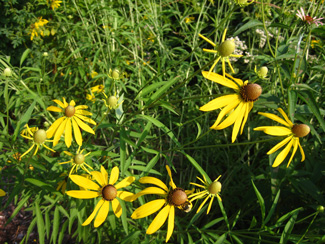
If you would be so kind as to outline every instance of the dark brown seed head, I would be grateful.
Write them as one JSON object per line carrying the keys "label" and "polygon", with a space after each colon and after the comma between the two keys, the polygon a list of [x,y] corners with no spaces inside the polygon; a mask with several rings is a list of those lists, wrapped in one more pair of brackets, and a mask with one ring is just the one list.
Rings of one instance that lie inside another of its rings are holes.
{"label": "dark brown seed head", "polygon": [[169,195],[169,203],[175,206],[179,206],[183,204],[187,201],[187,195],[183,189],[181,188],[176,188],[170,192]]}
{"label": "dark brown seed head", "polygon": [[40,144],[44,143],[46,139],[46,131],[42,129],[37,130],[34,134],[34,142]]}
{"label": "dark brown seed head", "polygon": [[241,89],[240,93],[244,101],[248,102],[251,101],[256,101],[258,99],[262,92],[262,87],[260,85],[256,84],[250,84],[250,83],[248,84],[243,86]]}
{"label": "dark brown seed head", "polygon": [[68,117],[72,117],[75,113],[75,107],[71,105],[70,105],[66,107],[65,110],[65,115]]}
{"label": "dark brown seed head", "polygon": [[110,185],[106,185],[102,190],[102,196],[105,200],[110,201],[114,200],[115,199],[117,195],[117,191],[115,187],[114,186],[109,184]]}
{"label": "dark brown seed head", "polygon": [[209,193],[217,195],[215,194],[217,194],[221,192],[222,185],[221,184],[219,181],[214,181],[216,182],[213,182],[209,185],[208,189]]}
{"label": "dark brown seed head", "polygon": [[299,137],[303,137],[309,134],[310,130],[310,127],[308,125],[302,124],[296,124],[292,127],[292,131],[295,135],[295,136]]}

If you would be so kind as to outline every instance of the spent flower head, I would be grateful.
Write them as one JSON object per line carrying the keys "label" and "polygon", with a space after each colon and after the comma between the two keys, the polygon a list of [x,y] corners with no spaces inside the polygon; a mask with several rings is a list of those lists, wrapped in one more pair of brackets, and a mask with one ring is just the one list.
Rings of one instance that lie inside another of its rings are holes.
{"label": "spent flower head", "polygon": [[301,162],[305,160],[305,155],[300,143],[299,138],[305,136],[309,134],[310,130],[309,126],[304,124],[293,124],[292,122],[281,108],[278,108],[278,110],[281,114],[283,116],[284,120],[276,115],[275,114],[258,112],[259,114],[275,121],[281,124],[285,125],[285,127],[281,126],[262,126],[253,129],[256,131],[262,131],[269,135],[285,137],[281,142],[276,145],[270,150],[266,153],[269,155],[275,152],[281,148],[286,145],[286,146],[277,156],[272,166],[272,167],[276,167],[280,165],[285,159],[292,148],[294,148],[292,154],[288,162],[287,166],[288,168],[299,146],[300,152],[302,156]]}
{"label": "spent flower head", "polygon": [[301,6],[300,11],[298,9],[297,12],[296,16],[300,18],[303,22],[309,24],[309,25],[314,24],[317,26],[319,25],[323,25],[323,24],[320,20],[324,19],[322,18],[313,17],[306,15],[305,14],[305,13],[302,7]]}

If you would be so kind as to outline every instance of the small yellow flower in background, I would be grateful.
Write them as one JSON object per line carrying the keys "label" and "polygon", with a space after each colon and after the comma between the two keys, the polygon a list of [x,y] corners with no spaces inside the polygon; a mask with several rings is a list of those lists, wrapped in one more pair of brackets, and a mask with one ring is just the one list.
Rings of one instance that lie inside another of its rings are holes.
{"label": "small yellow flower in background", "polygon": [[101,167],[101,171],[92,171],[91,174],[94,179],[99,183],[99,185],[92,181],[84,177],[77,175],[71,175],[70,178],[74,183],[84,188],[90,190],[75,190],[67,191],[66,194],[70,196],[76,198],[83,199],[102,198],[97,204],[94,210],[88,218],[84,222],[82,225],[85,226],[89,224],[95,217],[94,226],[95,228],[101,225],[106,219],[111,205],[111,209],[112,209],[116,217],[119,218],[122,213],[122,209],[118,199],[129,202],[133,201],[134,194],[126,191],[117,191],[120,189],[129,186],[136,178],[132,176],[127,177],[123,180],[116,184],[119,177],[119,170],[116,165],[112,170],[108,181],[108,173],[102,165]]}
{"label": "small yellow flower in background", "polygon": [[31,30],[30,34],[31,36],[31,40],[33,40],[34,36],[38,36],[39,33],[42,36],[44,36],[43,28],[49,21],[45,19],[42,19],[42,17],[40,17],[39,16],[38,21],[35,22],[35,23],[31,25]]}
{"label": "small yellow flower in background", "polygon": [[219,194],[221,191],[222,186],[220,182],[218,181],[221,176],[221,174],[219,177],[210,184],[209,184],[204,176],[203,177],[204,180],[200,179],[202,178],[196,177],[205,185],[202,185],[194,183],[189,183],[191,184],[199,187],[205,189],[202,191],[200,191],[196,193],[189,195],[189,198],[193,198],[189,201],[192,202],[197,199],[206,197],[199,207],[197,211],[197,213],[200,212],[200,211],[209,198],[211,198],[207,211],[207,214],[209,214],[214,198],[215,197],[217,197],[221,202],[222,200]]}
{"label": "small yellow flower in background", "polygon": [[305,160],[305,155],[300,143],[299,138],[305,136],[309,134],[310,130],[309,126],[304,124],[293,124],[285,113],[281,108],[276,109],[279,111],[285,120],[284,120],[276,115],[268,113],[259,112],[259,114],[275,121],[286,126],[287,127],[279,126],[262,126],[253,129],[256,131],[262,131],[268,135],[279,136],[286,136],[286,138],[276,145],[270,150],[266,153],[269,155],[275,152],[285,145],[287,146],[277,155],[272,167],[276,167],[280,165],[284,161],[293,146],[293,151],[291,156],[288,162],[287,166],[288,168],[296,152],[298,147],[302,156],[301,162]]}
{"label": "small yellow flower in background", "polygon": [[266,79],[267,74],[268,72],[268,68],[265,66],[263,66],[257,70],[256,65],[254,69],[254,70],[257,76],[261,79]]}
{"label": "small yellow flower in background", "polygon": [[95,95],[93,94],[86,94],[86,99],[94,103],[96,99]]}
{"label": "small yellow flower in background", "polygon": [[67,151],[64,151],[65,154],[71,157],[72,158],[68,161],[59,163],[60,164],[66,164],[70,163],[73,165],[70,171],[69,176],[74,172],[78,172],[77,171],[79,167],[81,168],[89,174],[91,174],[85,166],[92,170],[94,169],[85,162],[85,158],[91,153],[83,154],[84,149],[80,151],[80,145],[75,155]]}
{"label": "small yellow flower in background", "polygon": [[64,97],[62,102],[59,100],[52,100],[58,104],[61,108],[53,106],[49,106],[46,110],[54,112],[59,112],[64,114],[62,118],[57,119],[50,127],[48,131],[48,138],[54,137],[53,142],[53,146],[57,145],[63,132],[65,132],[65,143],[68,148],[71,146],[72,136],[72,128],[73,126],[74,137],[78,145],[81,146],[82,144],[82,136],[79,127],[88,133],[95,134],[94,130],[90,126],[83,122],[84,121],[91,124],[96,125],[96,122],[85,116],[91,116],[93,113],[83,110],[88,108],[88,106],[84,105],[75,106],[74,100],[71,100],[69,104],[66,101]]}
{"label": "small yellow flower in background", "polygon": [[100,84],[102,85],[97,85],[93,87],[89,88],[91,89],[91,94],[86,94],[86,99],[90,101],[95,102],[95,101],[96,100],[95,93],[100,93],[104,91],[104,85]]}
{"label": "small yellow flower in background", "polygon": [[[232,142],[234,142],[237,136],[240,128],[240,134],[242,134],[249,113],[253,107],[255,101],[258,99],[262,92],[261,85],[248,83],[248,81],[243,82],[242,80],[234,78],[228,74],[225,75],[233,80],[231,80],[215,73],[211,72],[203,71],[202,73],[204,77],[212,81],[222,85],[233,89],[237,93],[222,96],[215,99],[206,104],[199,109],[202,111],[210,111],[218,109],[223,108],[219,114],[215,123],[210,127],[211,129],[220,130],[230,126],[230,125],[234,124],[232,135]],[[229,115],[226,119],[222,120],[228,113]]]}
{"label": "small yellow flower in background", "polygon": [[39,129],[36,127],[33,128],[33,130],[30,129],[28,125],[26,125],[27,136],[22,133],[21,134],[22,137],[33,141],[33,145],[24,153],[22,154],[20,158],[24,157],[27,153],[29,153],[36,145],[35,153],[34,151],[33,157],[37,153],[40,146],[44,146],[47,149],[53,152],[55,152],[54,150],[45,145],[45,142],[52,142],[52,140],[46,140],[48,133],[49,132],[42,129]]}
{"label": "small yellow flower in background", "polygon": [[62,194],[65,194],[67,184],[68,176],[66,173],[61,173],[59,177],[64,177],[59,183],[58,181],[58,185],[56,189],[57,191],[61,190]]}
{"label": "small yellow flower in background", "polygon": [[119,104],[118,101],[119,100],[118,97],[117,98],[116,94],[109,97],[103,92],[103,96],[104,95],[106,99],[103,99],[105,106],[109,108],[110,109],[117,109],[123,102],[122,100]]}
{"label": "small yellow flower in background", "polygon": [[0,197],[7,195],[6,194],[1,188],[0,191]]}
{"label": "small yellow flower in background", "polygon": [[310,46],[311,44],[311,46],[314,50],[316,44],[316,46],[319,45],[320,41],[321,40],[312,40]]}
{"label": "small yellow flower in background", "polygon": [[168,225],[167,229],[166,242],[170,239],[174,229],[175,207],[185,211],[189,204],[187,197],[187,195],[191,193],[191,191],[186,191],[181,188],[177,187],[173,181],[170,168],[166,165],[167,172],[170,178],[170,185],[172,189],[168,189],[168,187],[160,180],[154,177],[149,177],[149,176],[140,178],[138,182],[145,184],[152,184],[159,187],[149,187],[141,191],[134,196],[134,200],[135,199],[143,195],[150,194],[156,194],[165,198],[154,200],[143,205],[135,210],[131,216],[134,219],[138,219],[146,217],[160,210],[148,228],[145,234],[152,234],[159,230],[168,218]]}
{"label": "small yellow flower in background", "polygon": [[52,10],[56,10],[54,9],[59,8],[60,4],[61,2],[62,4],[62,1],[56,0],[50,0],[50,3]]}
{"label": "small yellow flower in background", "polygon": [[[12,157],[13,158],[17,161],[21,161],[21,153],[17,152],[13,154]],[[10,163],[13,161],[9,160],[6,162]]]}
{"label": "small yellow flower in background", "polygon": [[93,70],[90,75],[91,75],[91,78],[93,78],[97,76],[99,74],[97,72]]}
{"label": "small yellow flower in background", "polygon": [[224,78],[225,76],[225,62],[226,60],[232,72],[235,73],[235,72],[229,60],[229,57],[236,57],[238,58],[244,56],[242,55],[236,55],[232,53],[235,51],[235,44],[234,40],[225,40],[227,29],[225,29],[223,34],[222,37],[221,44],[217,46],[217,44],[216,44],[209,39],[204,36],[200,34],[199,35],[200,37],[212,45],[212,46],[217,48],[217,50],[207,49],[204,48],[203,51],[216,54],[217,56],[216,60],[215,61],[209,71],[210,72],[211,72],[219,61],[221,58],[222,66],[222,71]]}
{"label": "small yellow flower in background", "polygon": [[195,19],[195,17],[186,17],[185,19],[185,23],[190,23],[194,21]]}

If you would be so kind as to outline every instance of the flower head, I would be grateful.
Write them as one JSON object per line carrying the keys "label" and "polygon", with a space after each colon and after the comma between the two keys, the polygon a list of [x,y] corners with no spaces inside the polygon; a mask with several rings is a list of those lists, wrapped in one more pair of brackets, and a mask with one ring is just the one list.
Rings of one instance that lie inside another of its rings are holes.
{"label": "flower head", "polygon": [[244,55],[236,55],[232,53],[235,51],[235,44],[234,40],[225,40],[227,29],[225,29],[222,38],[220,45],[218,45],[213,42],[209,39],[200,34],[199,35],[200,37],[212,45],[212,46],[217,48],[217,50],[207,49],[203,49],[203,51],[216,54],[216,59],[209,71],[210,72],[213,70],[217,63],[218,63],[220,59],[222,63],[222,71],[224,78],[225,76],[225,62],[226,60],[232,72],[234,73],[233,67],[232,66],[229,60],[229,57],[241,57]]}
{"label": "flower head", "polygon": [[257,76],[261,79],[266,79],[266,77],[268,72],[268,68],[265,66],[260,67],[257,71],[256,65],[254,69],[254,70]]}
{"label": "flower head", "polygon": [[[53,152],[55,152],[55,151],[47,146],[46,146],[45,142],[52,142],[52,140],[46,140],[48,133],[48,131],[46,131],[43,129],[39,129],[36,127],[34,127],[30,128],[26,123],[26,129],[23,130],[21,134],[22,137],[32,141],[33,143],[31,147],[24,153],[20,156],[20,159],[26,155],[28,153],[36,146],[36,147],[35,151],[33,155],[36,155],[40,146],[44,146],[47,149]],[[25,135],[25,130],[28,133],[26,134]]]}
{"label": "flower head", "polygon": [[86,167],[85,166],[89,167],[88,168],[93,170],[94,169],[85,162],[85,158],[91,153],[83,154],[84,149],[80,151],[80,145],[77,151],[76,154],[73,154],[67,151],[64,151],[65,154],[71,157],[72,158],[68,161],[59,163],[60,164],[65,164],[70,163],[73,165],[70,171],[69,175],[70,175],[74,172],[78,172],[77,171],[79,167],[83,169],[85,171],[90,174],[90,173]]}
{"label": "flower head", "polygon": [[309,126],[304,124],[293,124],[285,113],[280,107],[278,110],[281,114],[285,120],[273,114],[267,113],[263,113],[259,112],[259,114],[264,116],[277,122],[285,125],[285,127],[281,126],[265,126],[254,128],[255,131],[262,131],[268,135],[279,136],[286,136],[286,138],[276,145],[270,150],[267,153],[268,155],[274,153],[285,145],[287,146],[277,155],[272,167],[277,167],[283,162],[293,146],[293,151],[291,156],[288,162],[287,166],[288,168],[296,152],[298,147],[302,156],[301,162],[305,160],[305,155],[298,138],[303,137],[309,134],[310,130]]}
{"label": "flower head", "polygon": [[70,178],[74,183],[88,190],[71,190],[66,192],[66,194],[72,197],[81,199],[85,199],[100,198],[100,199],[91,215],[86,219],[82,225],[85,226],[89,224],[95,217],[94,226],[95,228],[101,225],[105,220],[108,214],[111,204],[111,207],[116,217],[120,217],[122,213],[122,209],[120,203],[118,199],[125,201],[133,201],[134,194],[126,191],[118,190],[128,186],[136,179],[132,176],[127,177],[123,180],[116,184],[119,177],[119,170],[117,166],[112,169],[109,180],[108,177],[108,173],[102,165],[101,167],[101,171],[92,171],[91,173],[92,177],[96,180],[98,184],[90,180],[85,177],[77,175],[71,175]]}
{"label": "flower head", "polygon": [[123,99],[121,102],[118,102],[119,99],[118,98],[116,95],[116,94],[109,97],[103,92],[103,94],[105,97],[105,99],[103,99],[105,106],[109,108],[110,109],[116,109],[123,103]]}
{"label": "flower head", "polygon": [[44,19],[43,20],[41,16],[40,18],[39,16],[38,21],[37,21],[31,25],[30,34],[31,36],[31,40],[33,40],[34,36],[38,36],[38,34],[41,34],[39,35],[44,36],[44,27],[48,22],[48,20]]}
{"label": "flower head", "polygon": [[[223,108],[219,114],[215,123],[211,127],[211,129],[220,130],[234,124],[232,135],[232,142],[234,142],[240,129],[240,134],[242,134],[249,113],[253,107],[254,102],[256,101],[261,94],[262,90],[261,86],[257,84],[252,84],[247,81],[243,82],[242,80],[234,78],[228,74],[225,75],[233,80],[231,80],[215,73],[211,72],[203,71],[202,73],[204,77],[212,81],[225,86],[233,89],[236,92],[233,94],[225,95],[217,98],[211,101],[200,108],[201,111],[210,111],[218,109]],[[222,120],[228,113],[229,115],[226,119]]]}
{"label": "flower head", "polygon": [[248,0],[235,0],[233,1],[241,7],[244,7],[253,3],[255,0],[251,0],[249,3]]}
{"label": "flower head", "polygon": [[203,202],[202,202],[197,211],[197,213],[200,211],[209,198],[211,198],[207,211],[207,214],[209,214],[213,201],[214,197],[217,197],[221,202],[222,200],[219,194],[221,191],[222,186],[220,182],[218,181],[221,176],[221,174],[216,180],[209,184],[204,176],[203,177],[204,180],[200,179],[202,178],[196,177],[205,185],[202,185],[194,183],[189,183],[191,184],[199,187],[204,189],[204,190],[194,193],[189,196],[189,198],[193,198],[189,201],[192,202],[197,199],[206,197],[205,198]]}
{"label": "flower head", "polygon": [[13,76],[12,75],[12,71],[10,67],[6,67],[3,71],[3,75],[7,77]]}
{"label": "flower head", "polygon": [[60,3],[62,3],[62,1],[56,0],[50,0],[50,4],[53,11],[54,10],[60,6]]}
{"label": "flower head", "polygon": [[91,101],[94,102],[95,102],[96,99],[95,95],[96,93],[100,93],[104,91],[104,85],[100,84],[102,85],[97,85],[90,88],[91,92],[91,94],[86,94],[86,99]]}
{"label": "flower head", "polygon": [[170,168],[166,165],[167,172],[170,178],[170,182],[171,190],[160,180],[154,177],[141,177],[138,182],[146,184],[147,183],[155,185],[155,187],[149,187],[141,191],[135,195],[134,199],[143,195],[150,194],[156,194],[164,198],[155,200],[154,200],[143,205],[135,210],[131,216],[131,218],[136,219],[143,218],[152,214],[160,210],[148,228],[146,232],[148,234],[152,234],[156,232],[165,222],[168,216],[168,223],[166,241],[167,243],[170,238],[173,232],[174,226],[175,210],[175,206],[176,207],[185,211],[188,207],[189,203],[187,196],[191,191],[186,191],[181,188],[177,187],[173,181]]}
{"label": "flower head", "polygon": [[296,16],[300,18],[300,19],[306,23],[310,24],[308,25],[315,24],[316,26],[320,25],[324,25],[323,24],[320,20],[324,19],[323,18],[319,18],[313,17],[306,15],[305,14],[305,13],[302,7],[301,6],[300,11],[298,9],[297,12]]}
{"label": "flower head", "polygon": [[0,197],[7,195],[6,194],[1,188],[0,191]]}
{"label": "flower head", "polygon": [[81,133],[79,127],[88,133],[95,134],[94,130],[90,126],[83,122],[84,121],[91,124],[96,125],[96,122],[85,116],[90,116],[93,114],[83,109],[88,109],[88,106],[84,105],[75,106],[74,100],[71,100],[69,104],[66,101],[64,97],[62,102],[59,100],[52,100],[56,103],[61,107],[49,106],[46,110],[50,111],[63,113],[63,116],[56,120],[50,127],[48,131],[48,139],[54,136],[53,143],[54,147],[59,141],[61,136],[65,131],[65,144],[69,147],[71,146],[72,136],[72,126],[73,128],[74,136],[77,143],[80,147],[82,144],[82,138]]}

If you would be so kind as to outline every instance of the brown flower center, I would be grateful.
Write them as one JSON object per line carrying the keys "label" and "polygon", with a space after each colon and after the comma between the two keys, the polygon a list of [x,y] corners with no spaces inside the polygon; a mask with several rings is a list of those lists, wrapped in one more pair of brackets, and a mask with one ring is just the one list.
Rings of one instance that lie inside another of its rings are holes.
{"label": "brown flower center", "polygon": [[169,204],[176,206],[179,206],[184,204],[187,200],[187,194],[185,192],[182,188],[175,188],[175,189],[170,191],[168,196],[168,200]]}
{"label": "brown flower center", "polygon": [[209,193],[217,195],[215,194],[218,194],[220,192],[221,192],[222,185],[221,184],[219,181],[214,181],[216,182],[212,182],[209,186],[208,189]]}
{"label": "brown flower center", "polygon": [[310,127],[308,125],[302,124],[296,124],[292,127],[291,131],[292,129],[292,131],[295,135],[295,136],[299,137],[303,137],[309,134],[310,130]]}
{"label": "brown flower center", "polygon": [[77,154],[76,156],[75,154],[74,161],[75,163],[79,165],[85,162],[84,161],[85,158],[83,154]]}
{"label": "brown flower center", "polygon": [[314,19],[310,16],[305,16],[305,21],[309,23],[313,23]]}
{"label": "brown flower center", "polygon": [[106,185],[102,190],[102,196],[105,200],[110,201],[114,200],[115,199],[117,195],[117,191],[115,187],[114,186],[109,184],[110,185]]}
{"label": "brown flower center", "polygon": [[34,142],[40,144],[44,143],[46,139],[46,131],[44,129],[40,129],[34,133]]}
{"label": "brown flower center", "polygon": [[256,84],[252,84],[248,83],[250,84],[245,85],[241,88],[240,93],[244,101],[248,102],[251,101],[256,101],[258,99],[262,92],[262,87],[260,85]]}
{"label": "brown flower center", "polygon": [[65,115],[68,117],[72,117],[75,113],[75,107],[71,105],[68,105],[65,109]]}

